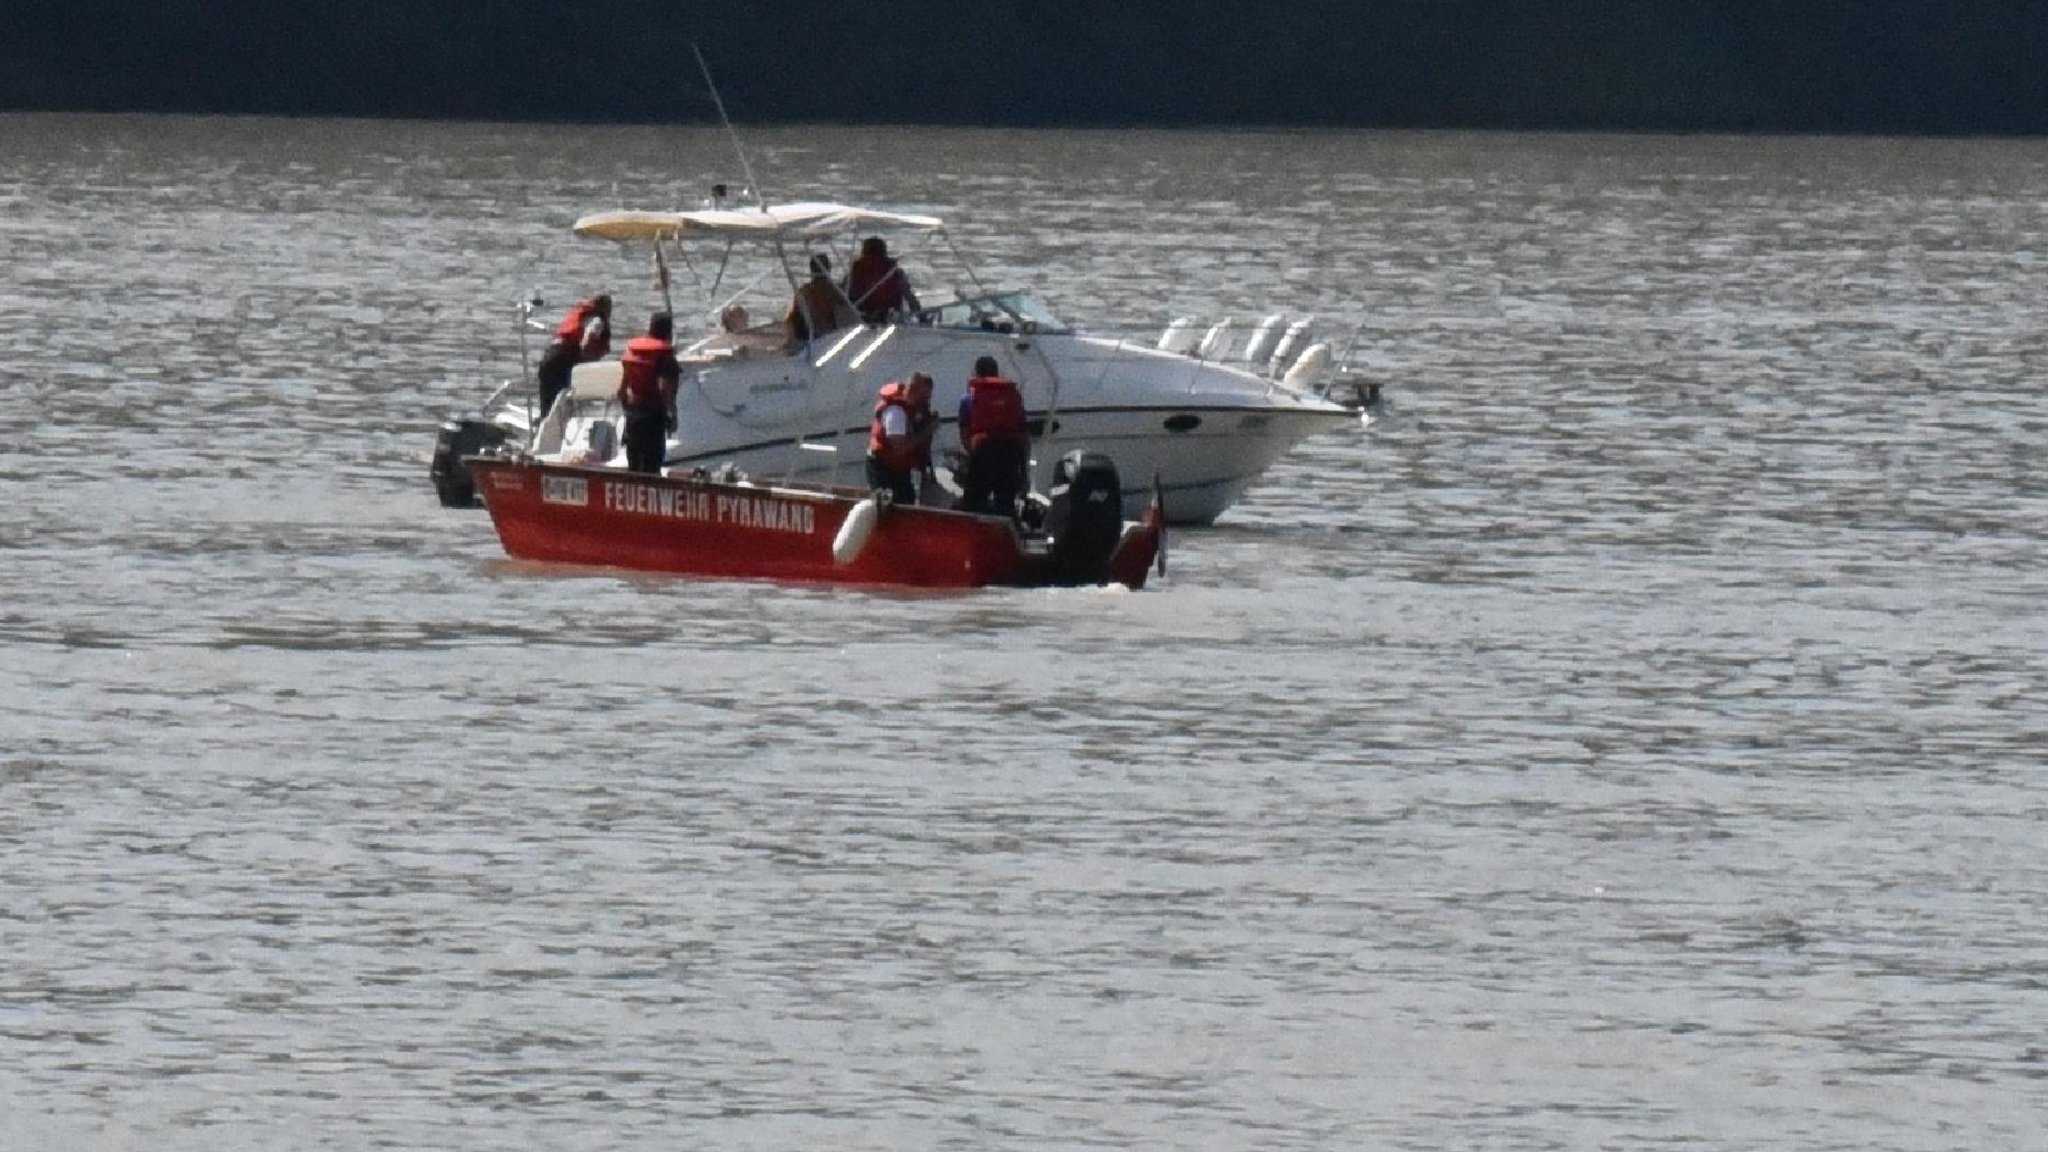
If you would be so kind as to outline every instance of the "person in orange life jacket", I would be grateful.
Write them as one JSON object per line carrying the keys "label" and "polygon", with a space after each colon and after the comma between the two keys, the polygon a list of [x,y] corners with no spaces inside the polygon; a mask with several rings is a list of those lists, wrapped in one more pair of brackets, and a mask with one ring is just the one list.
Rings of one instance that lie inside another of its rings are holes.
{"label": "person in orange life jacket", "polygon": [[866,466],[869,488],[889,491],[895,503],[909,505],[918,502],[917,479],[925,476],[925,483],[931,483],[931,442],[939,422],[929,403],[934,380],[927,374],[915,373],[905,382],[890,381],[880,389],[871,427]]}
{"label": "person in orange life jacket", "polygon": [[633,472],[659,474],[664,463],[666,439],[677,429],[676,396],[681,368],[673,351],[673,320],[668,312],[653,314],[646,334],[629,341],[622,359],[621,381],[616,397],[625,414],[624,444],[629,468]]}
{"label": "person in orange life jacket", "polygon": [[569,388],[572,371],[576,364],[601,359],[609,352],[612,301],[608,294],[600,294],[576,305],[559,325],[538,364],[537,375],[541,416],[545,416],[557,396]]}
{"label": "person in orange life jacket", "polygon": [[859,323],[859,316],[831,278],[829,256],[819,252],[809,259],[810,278],[797,288],[784,319],[787,339],[786,347],[793,351],[810,339]]}
{"label": "person in orange life jacket", "polygon": [[959,510],[1015,516],[1018,498],[1028,489],[1029,440],[1024,403],[1017,385],[1001,375],[995,357],[980,356],[959,407],[959,432],[966,459]]}
{"label": "person in orange life jacket", "polygon": [[868,237],[863,241],[859,252],[849,269],[844,287],[846,294],[865,323],[884,323],[897,312],[916,312],[921,306],[911,286],[907,275],[896,261],[888,255],[886,243],[881,237]]}

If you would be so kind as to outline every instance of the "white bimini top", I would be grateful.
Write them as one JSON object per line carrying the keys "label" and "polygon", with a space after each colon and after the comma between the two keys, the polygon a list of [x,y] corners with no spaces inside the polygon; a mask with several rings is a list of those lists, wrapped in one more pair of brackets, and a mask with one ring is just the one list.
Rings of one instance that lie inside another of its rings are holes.
{"label": "white bimini top", "polygon": [[572,226],[578,236],[619,241],[706,239],[742,240],[809,239],[870,227],[931,231],[943,229],[943,220],[933,216],[873,210],[832,203],[812,202],[777,205],[679,211],[611,211],[584,216]]}

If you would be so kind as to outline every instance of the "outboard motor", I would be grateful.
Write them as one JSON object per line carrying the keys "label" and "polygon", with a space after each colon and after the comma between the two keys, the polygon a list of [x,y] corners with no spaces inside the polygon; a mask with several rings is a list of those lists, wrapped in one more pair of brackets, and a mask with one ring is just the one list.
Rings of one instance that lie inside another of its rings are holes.
{"label": "outboard motor", "polygon": [[1079,449],[1066,454],[1055,465],[1044,527],[1050,539],[1050,551],[1063,584],[1097,584],[1106,582],[1108,563],[1121,539],[1123,529],[1122,492],[1117,470],[1107,456]]}
{"label": "outboard motor", "polygon": [[474,483],[462,459],[502,446],[509,438],[509,433],[497,426],[476,418],[449,419],[440,426],[429,474],[444,507],[473,507],[479,504]]}

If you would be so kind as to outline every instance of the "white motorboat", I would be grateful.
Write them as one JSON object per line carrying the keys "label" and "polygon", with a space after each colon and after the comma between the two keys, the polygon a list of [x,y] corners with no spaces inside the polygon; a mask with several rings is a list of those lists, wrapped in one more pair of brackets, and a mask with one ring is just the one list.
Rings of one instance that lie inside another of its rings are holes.
{"label": "white motorboat", "polygon": [[[1061,454],[1079,448],[1109,456],[1126,479],[1125,513],[1142,515],[1156,479],[1175,523],[1208,523],[1232,505],[1278,458],[1316,431],[1357,424],[1366,392],[1334,365],[1331,344],[1313,339],[1306,322],[1274,318],[1234,331],[1226,321],[1207,329],[1178,319],[1156,340],[1117,339],[1078,332],[1029,291],[976,291],[877,323],[858,324],[793,344],[781,320],[807,253],[859,235],[941,233],[939,218],[820,202],[665,212],[619,211],[587,216],[574,226],[580,236],[654,247],[666,297],[671,262],[684,262],[704,292],[709,334],[679,338],[678,431],[667,448],[670,470],[735,468],[746,474],[815,482],[860,482],[874,400],[881,384],[922,370],[934,378],[933,408],[950,422],[977,357],[993,356],[1024,393],[1034,429],[1034,483],[1042,488]],[[477,419],[444,426],[434,474],[445,504],[473,499],[460,458],[492,443],[516,442],[541,459],[573,460],[619,462],[607,449],[617,443],[619,363],[612,360],[578,365],[563,399],[537,421],[531,380],[507,381]],[[768,265],[744,290],[722,295],[738,254],[750,252]],[[623,308],[615,320],[615,345],[637,328]],[[742,311],[751,292],[760,302],[751,323]],[[1355,388],[1350,406],[1330,397]]]}

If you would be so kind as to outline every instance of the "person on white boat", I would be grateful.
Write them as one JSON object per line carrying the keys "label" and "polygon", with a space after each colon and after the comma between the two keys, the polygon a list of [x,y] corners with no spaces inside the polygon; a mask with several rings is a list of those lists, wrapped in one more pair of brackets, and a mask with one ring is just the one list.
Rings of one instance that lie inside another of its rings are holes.
{"label": "person on white boat", "polygon": [[568,389],[575,364],[602,359],[609,351],[612,301],[610,295],[601,293],[573,307],[558,327],[539,361],[537,372],[540,412],[544,417],[557,396]]}
{"label": "person on white boat", "polygon": [[676,398],[681,368],[673,350],[673,321],[670,313],[658,312],[651,317],[646,334],[629,341],[622,359],[621,381],[616,397],[625,415],[624,440],[629,470],[641,473],[660,474],[664,461],[666,440],[677,428]]}
{"label": "person on white boat", "polygon": [[797,289],[785,318],[788,345],[793,351],[813,338],[860,323],[859,315],[830,276],[830,258],[825,253],[811,255],[809,262],[810,277]]}
{"label": "person on white boat", "polygon": [[865,323],[883,323],[899,313],[918,311],[921,306],[906,273],[895,259],[889,256],[885,240],[871,235],[862,241],[859,253],[850,266],[844,286],[845,293]]}
{"label": "person on white boat", "polygon": [[1017,384],[1001,375],[999,363],[991,356],[981,356],[975,361],[974,372],[958,409],[960,441],[966,456],[959,509],[1014,517],[1018,499],[1028,489],[1029,439],[1025,406]]}
{"label": "person on white boat", "polygon": [[880,388],[871,428],[866,466],[869,488],[889,491],[895,503],[907,506],[918,502],[920,477],[926,486],[935,482],[932,477],[931,442],[940,422],[930,406],[933,378],[919,371],[905,382],[891,381]]}

